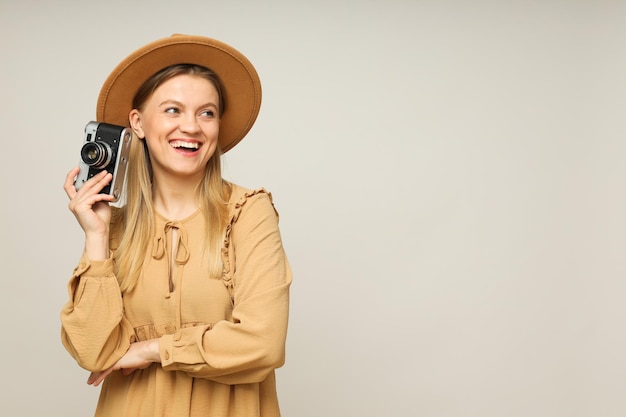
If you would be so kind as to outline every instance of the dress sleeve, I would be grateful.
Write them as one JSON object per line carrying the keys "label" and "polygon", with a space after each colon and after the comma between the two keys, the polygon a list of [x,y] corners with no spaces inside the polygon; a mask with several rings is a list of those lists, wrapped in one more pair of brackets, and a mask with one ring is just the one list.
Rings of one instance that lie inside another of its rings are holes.
{"label": "dress sleeve", "polygon": [[121,292],[114,271],[112,259],[101,261],[90,261],[84,254],[68,283],[69,300],[61,310],[61,337],[63,345],[81,367],[93,372],[101,371],[107,369],[116,363],[124,354],[135,339],[132,327],[124,315]]}
{"label": "dress sleeve", "polygon": [[225,384],[261,383],[273,370],[284,364],[289,302],[289,291],[292,275],[283,247],[278,225],[278,215],[274,208],[270,194],[263,189],[246,194],[237,204],[226,234],[224,249],[225,283],[233,288],[233,321],[220,321],[211,328],[205,326],[185,328],[172,335],[163,336],[160,340],[160,354],[164,370],[183,371],[194,377],[201,377]]}

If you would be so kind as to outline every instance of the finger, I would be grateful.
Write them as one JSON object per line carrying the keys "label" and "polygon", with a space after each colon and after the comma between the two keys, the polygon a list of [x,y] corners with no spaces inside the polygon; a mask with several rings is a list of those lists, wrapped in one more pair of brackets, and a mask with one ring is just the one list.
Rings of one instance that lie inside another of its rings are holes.
{"label": "finger", "polygon": [[105,171],[102,171],[83,184],[78,191],[74,186],[69,186],[68,196],[70,196],[69,208],[73,212],[75,207],[82,207],[86,204],[90,207],[94,204],[100,201],[105,201],[110,202],[114,200],[114,197],[108,194],[101,193],[104,188],[109,184],[113,176]]}
{"label": "finger", "polygon": [[92,372],[88,378],[87,383],[88,384],[90,385],[94,383],[98,378],[101,373],[102,372]]}
{"label": "finger", "polygon": [[80,170],[80,168],[78,167],[74,167],[73,169],[69,171],[66,177],[64,184],[64,189],[66,193],[71,200],[76,193],[76,189],[74,185],[75,179],[78,174]]}
{"label": "finger", "polygon": [[98,373],[92,374],[88,380],[88,384],[93,386],[95,387],[99,386],[102,381],[113,371],[113,367],[110,368],[104,371]]}
{"label": "finger", "polygon": [[71,211],[76,215],[82,212],[88,211],[92,211],[98,203],[109,203],[114,201],[115,197],[109,194],[95,193],[83,195],[77,192],[73,198],[69,201],[68,206],[69,210]]}
{"label": "finger", "polygon": [[106,376],[100,376],[92,385],[92,386],[97,387],[104,381],[105,377]]}
{"label": "finger", "polygon": [[[76,167],[67,174],[66,179],[64,184],[64,188],[70,200],[74,198],[79,191],[76,187],[75,183],[77,176],[80,172],[80,168]],[[110,179],[106,180],[109,175],[108,171],[102,171],[83,183],[80,192],[84,194],[90,191],[90,189],[94,188],[94,184],[98,184],[104,177],[106,181],[110,181]],[[100,190],[106,186],[108,182],[105,182],[100,189]]]}
{"label": "finger", "polygon": [[92,372],[89,377],[87,381],[88,384],[96,386],[111,372],[111,368],[104,371],[98,372]]}
{"label": "finger", "polygon": [[94,192],[99,193],[112,179],[112,175],[106,171],[102,171],[83,183],[79,191],[83,193]]}

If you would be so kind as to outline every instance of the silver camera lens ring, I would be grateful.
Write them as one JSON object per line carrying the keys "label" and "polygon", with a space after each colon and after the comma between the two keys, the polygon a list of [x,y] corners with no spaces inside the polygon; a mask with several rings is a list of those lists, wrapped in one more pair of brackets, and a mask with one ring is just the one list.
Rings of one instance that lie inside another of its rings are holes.
{"label": "silver camera lens ring", "polygon": [[108,143],[104,142],[89,142],[84,144],[81,150],[81,158],[86,165],[96,168],[105,168],[111,161],[113,153]]}

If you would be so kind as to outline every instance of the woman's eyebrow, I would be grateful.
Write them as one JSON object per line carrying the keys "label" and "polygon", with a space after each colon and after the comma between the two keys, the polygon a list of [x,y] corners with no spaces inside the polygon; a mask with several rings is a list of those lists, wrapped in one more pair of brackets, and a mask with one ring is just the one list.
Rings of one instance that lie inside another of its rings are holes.
{"label": "woman's eyebrow", "polygon": [[[159,104],[159,106],[168,105],[174,104],[180,107],[185,107],[183,103],[175,99],[167,99],[165,100]],[[213,107],[218,108],[218,105],[214,103],[211,101],[208,102],[203,104],[197,107],[200,108],[209,107]]]}

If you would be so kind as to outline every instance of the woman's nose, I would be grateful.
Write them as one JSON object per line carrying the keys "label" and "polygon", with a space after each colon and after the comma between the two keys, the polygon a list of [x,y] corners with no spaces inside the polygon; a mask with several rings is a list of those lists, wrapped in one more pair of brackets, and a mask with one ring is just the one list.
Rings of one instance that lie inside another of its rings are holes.
{"label": "woman's nose", "polygon": [[181,131],[186,132],[195,132],[199,131],[199,125],[195,115],[193,114],[185,114],[181,120],[180,127]]}

